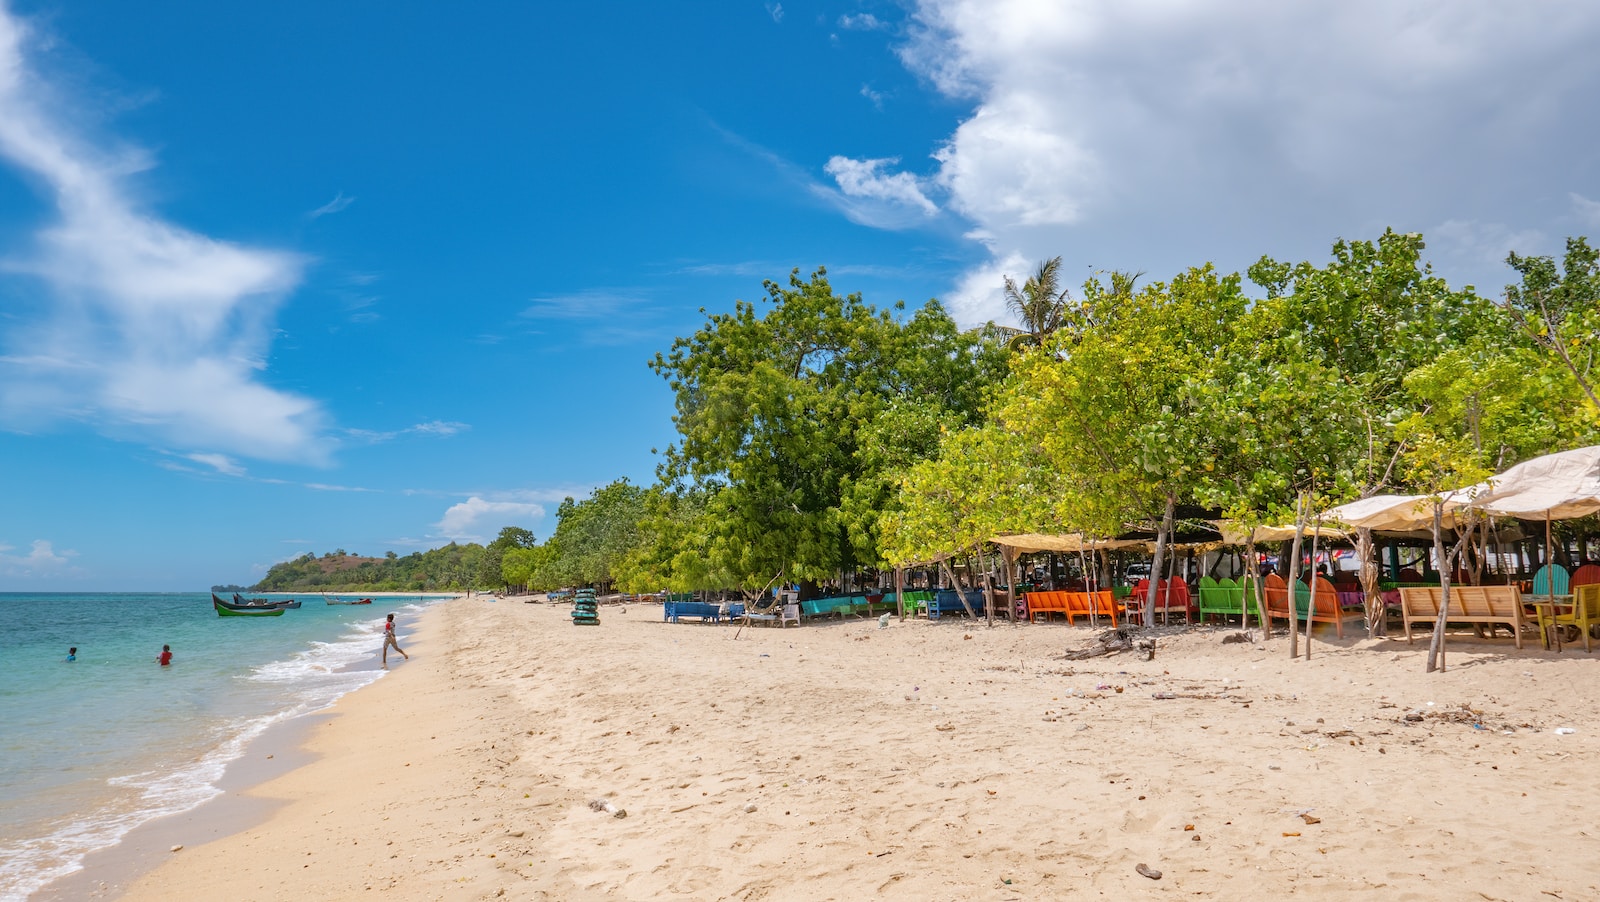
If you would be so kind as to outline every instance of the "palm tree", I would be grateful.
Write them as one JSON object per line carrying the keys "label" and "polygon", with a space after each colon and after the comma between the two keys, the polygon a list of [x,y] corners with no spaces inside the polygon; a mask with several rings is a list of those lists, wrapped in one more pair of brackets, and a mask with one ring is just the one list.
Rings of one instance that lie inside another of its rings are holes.
{"label": "palm tree", "polygon": [[1058,256],[1041,263],[1035,274],[1027,278],[1019,288],[1010,276],[1005,277],[1004,292],[1008,309],[1016,315],[1024,331],[1013,343],[1039,345],[1060,326],[1069,292],[1059,288],[1058,275],[1062,258]]}

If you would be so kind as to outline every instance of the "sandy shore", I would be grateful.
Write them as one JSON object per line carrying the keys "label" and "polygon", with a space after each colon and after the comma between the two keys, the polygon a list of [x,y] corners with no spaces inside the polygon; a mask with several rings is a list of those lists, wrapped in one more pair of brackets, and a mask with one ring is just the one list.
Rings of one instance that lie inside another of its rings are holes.
{"label": "sandy shore", "polygon": [[[566,607],[470,598],[428,609],[391,674],[311,719],[305,743],[314,760],[250,791],[276,803],[266,822],[212,842],[195,839],[129,888],[128,900],[201,899],[947,899],[1347,897],[1378,889],[1386,900],[1600,898],[1600,864],[1591,859],[1597,789],[1585,766],[1600,745],[1600,683],[1595,656],[1461,636],[1452,643],[1448,673],[1423,674],[1424,644],[1319,637],[1312,662],[1289,660],[1286,639],[1225,646],[1209,628],[1162,641],[1154,661],[1128,655],[1072,663],[1061,652],[1088,644],[1088,628],[910,622],[879,630],[876,620],[763,629],[661,623],[659,605],[604,606],[599,629],[569,626]],[[602,797],[627,812],[623,819],[590,809]]]}

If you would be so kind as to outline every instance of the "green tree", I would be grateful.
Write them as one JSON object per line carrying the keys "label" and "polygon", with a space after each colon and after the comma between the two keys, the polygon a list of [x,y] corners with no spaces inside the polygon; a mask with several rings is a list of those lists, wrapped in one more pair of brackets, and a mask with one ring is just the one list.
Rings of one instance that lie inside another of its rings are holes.
{"label": "green tree", "polygon": [[713,314],[694,335],[679,340],[651,364],[676,392],[678,442],[666,451],[661,482],[675,492],[691,486],[713,487],[718,516],[706,523],[706,551],[712,571],[738,577],[743,588],[759,588],[781,571],[797,579],[822,578],[878,561],[875,500],[893,495],[885,470],[904,451],[882,449],[884,436],[892,436],[913,450],[921,438],[872,427],[883,416],[960,426],[978,417],[986,390],[1003,369],[1003,350],[957,328],[937,302],[931,301],[902,322],[889,311],[866,305],[858,295],[836,296],[820,268],[807,282],[792,273],[787,287],[767,281],[767,311],[740,300],[731,314]]}
{"label": "green tree", "polygon": [[1061,324],[1069,292],[1059,286],[1059,272],[1063,258],[1057,256],[1040,263],[1035,273],[1031,275],[1019,286],[1009,275],[1005,276],[1003,292],[1007,308],[1016,316],[1025,332],[1016,339],[1018,344],[1041,345]]}
{"label": "green tree", "polygon": [[1503,308],[1529,340],[1564,367],[1588,401],[1593,419],[1600,423],[1600,401],[1595,392],[1597,357],[1600,353],[1600,256],[1582,236],[1568,239],[1563,263],[1559,268],[1552,257],[1509,255],[1507,263],[1521,275],[1521,284],[1507,286]]}

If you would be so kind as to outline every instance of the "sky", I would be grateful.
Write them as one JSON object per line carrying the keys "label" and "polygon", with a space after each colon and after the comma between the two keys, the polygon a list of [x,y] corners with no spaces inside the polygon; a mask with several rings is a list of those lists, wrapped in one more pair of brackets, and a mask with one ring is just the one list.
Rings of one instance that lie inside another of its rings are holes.
{"label": "sky", "polygon": [[763,281],[826,267],[835,289],[881,306],[938,298],[963,325],[1008,321],[1000,286],[1059,254],[1071,286],[1106,270],[1144,271],[1154,281],[1206,262],[1238,272],[1260,257],[1325,262],[1336,239],[1375,239],[1386,228],[1423,233],[1437,274],[1495,297],[1510,280],[1506,252],[1559,254],[1565,239],[1600,227],[1599,5],[1586,2],[1279,2],[1275,0],[906,0],[902,2],[402,2],[154,3],[0,0],[0,591],[191,591],[258,580],[272,564],[309,552],[381,555],[491,539],[506,525],[550,535],[560,501],[622,477],[647,486],[673,437],[671,392],[647,362],[715,313],[764,296]]}

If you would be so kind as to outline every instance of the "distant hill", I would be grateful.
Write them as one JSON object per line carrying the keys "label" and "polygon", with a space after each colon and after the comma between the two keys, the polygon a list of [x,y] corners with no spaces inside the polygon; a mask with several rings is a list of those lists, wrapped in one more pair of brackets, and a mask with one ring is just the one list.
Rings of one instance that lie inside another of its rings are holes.
{"label": "distant hill", "polygon": [[308,553],[296,559],[274,565],[263,579],[249,589],[258,592],[412,591],[459,591],[483,585],[499,585],[499,574],[484,573],[485,547],[474,543],[463,545],[452,543],[446,546],[402,557],[391,551],[381,558],[351,554],[341,549],[318,556]]}

